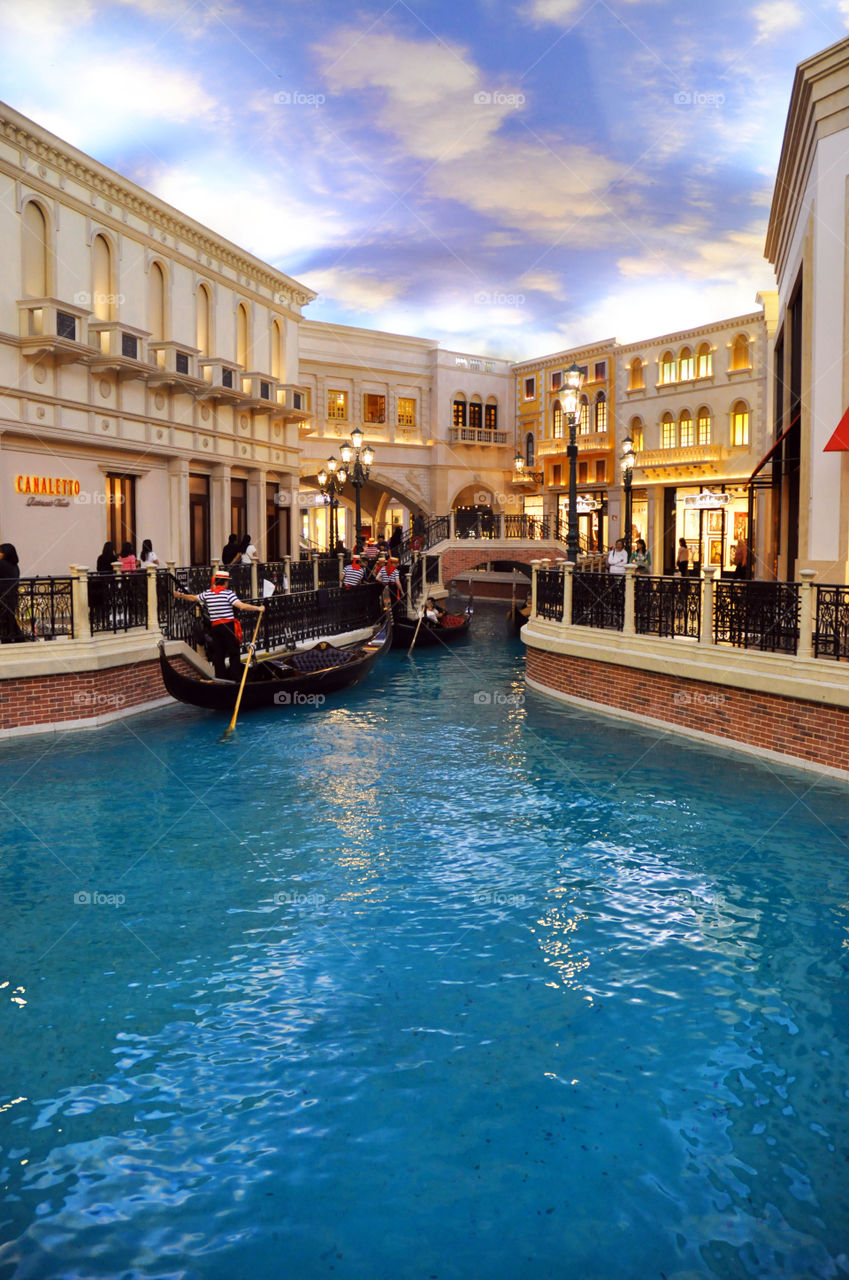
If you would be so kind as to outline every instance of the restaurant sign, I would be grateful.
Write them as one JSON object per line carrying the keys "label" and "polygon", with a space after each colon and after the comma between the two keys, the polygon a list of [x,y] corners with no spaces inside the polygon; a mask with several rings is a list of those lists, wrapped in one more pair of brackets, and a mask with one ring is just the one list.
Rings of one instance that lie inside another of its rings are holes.
{"label": "restaurant sign", "polygon": [[697,494],[685,494],[683,501],[684,509],[697,510],[714,510],[726,507],[731,503],[731,494],[724,492],[715,492],[705,489]]}
{"label": "restaurant sign", "polygon": [[60,477],[18,474],[15,478],[15,491],[27,498],[26,506],[70,506],[70,499],[78,497],[80,493],[80,480]]}

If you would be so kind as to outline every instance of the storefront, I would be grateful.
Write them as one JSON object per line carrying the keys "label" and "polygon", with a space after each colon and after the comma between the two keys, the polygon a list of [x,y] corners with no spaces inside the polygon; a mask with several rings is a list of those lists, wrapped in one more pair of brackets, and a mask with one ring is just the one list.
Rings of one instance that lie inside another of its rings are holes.
{"label": "storefront", "polygon": [[664,572],[670,573],[675,571],[676,550],[682,537],[687,541],[692,571],[698,573],[702,567],[714,567],[724,576],[734,571],[734,554],[738,541],[746,542],[748,535],[748,497],[745,485],[723,485],[713,489],[694,487],[666,488],[665,493],[666,518],[664,522]]}
{"label": "storefront", "polygon": [[[595,551],[604,549],[606,542],[605,531],[607,507],[606,492],[583,492],[579,491],[577,495],[577,508],[579,546],[582,551]],[[568,526],[569,510],[569,501],[567,493],[558,496],[558,515],[561,537],[565,536]]]}

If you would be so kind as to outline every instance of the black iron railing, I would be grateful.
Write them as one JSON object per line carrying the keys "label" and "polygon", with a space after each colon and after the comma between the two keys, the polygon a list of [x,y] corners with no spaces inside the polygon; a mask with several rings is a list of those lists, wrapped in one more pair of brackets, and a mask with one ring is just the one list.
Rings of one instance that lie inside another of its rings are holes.
{"label": "black iron railing", "polygon": [[605,629],[623,630],[624,622],[624,575],[596,574],[574,574],[572,592],[572,624]]}
{"label": "black iron railing", "polygon": [[714,590],[714,638],[717,643],[724,642],[741,647],[773,652],[796,653],[798,647],[800,603],[799,583],[744,581],[717,581]]}
{"label": "black iron railing", "polygon": [[634,581],[635,592],[634,609],[635,629],[637,633],[667,637],[682,636],[698,638],[700,634],[701,612],[701,583],[694,579],[653,577],[636,574]]}
{"label": "black iron railing", "polygon": [[[266,608],[258,639],[258,646],[263,649],[291,648],[299,642],[322,636],[330,636],[374,625],[383,612],[382,587],[374,582],[350,589],[334,587],[311,592],[273,596],[264,602]],[[241,619],[245,635],[243,649],[247,649],[253,630],[252,614],[245,614]]]}
{"label": "black iron railing", "polygon": [[91,634],[115,633],[141,627],[147,627],[148,619],[147,571],[134,571],[125,574],[105,573],[93,573],[88,576],[88,592]]}
{"label": "black iron railing", "polygon": [[813,644],[815,657],[829,657],[837,659],[849,659],[849,587],[845,586],[821,585],[816,587],[816,605]]}
{"label": "black iron railing", "polygon": [[563,618],[563,574],[561,570],[553,569],[540,569],[537,573],[537,616],[548,620],[561,622]]}
{"label": "black iron railing", "polygon": [[536,540],[545,539],[550,536],[552,523],[548,517],[539,517],[523,514],[503,515],[504,539]]}
{"label": "black iron railing", "polygon": [[16,591],[11,591],[0,603],[0,638],[29,640],[52,639],[58,636],[74,636],[71,578],[19,578]]}

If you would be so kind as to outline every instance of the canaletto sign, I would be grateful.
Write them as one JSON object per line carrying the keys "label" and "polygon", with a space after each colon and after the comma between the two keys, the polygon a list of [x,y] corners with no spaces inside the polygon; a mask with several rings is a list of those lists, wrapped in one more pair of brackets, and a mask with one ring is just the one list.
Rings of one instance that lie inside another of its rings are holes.
{"label": "canaletto sign", "polygon": [[15,477],[15,491],[27,498],[26,506],[69,506],[71,498],[77,497],[80,493],[80,484],[79,480],[69,478],[20,474]]}

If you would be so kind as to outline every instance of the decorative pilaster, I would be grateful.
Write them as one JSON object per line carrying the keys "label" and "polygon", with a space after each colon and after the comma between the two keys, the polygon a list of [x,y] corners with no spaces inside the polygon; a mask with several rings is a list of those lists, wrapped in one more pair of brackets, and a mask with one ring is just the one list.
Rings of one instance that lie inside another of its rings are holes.
{"label": "decorative pilaster", "polygon": [[716,566],[707,566],[702,569],[701,596],[701,611],[700,644],[714,646],[714,583],[718,570]]}
{"label": "decorative pilaster", "polygon": [[88,568],[70,564],[72,607],[73,635],[75,639],[86,640],[91,639],[91,632],[88,591]]}
{"label": "decorative pilaster", "polygon": [[635,635],[635,578],[637,565],[628,563],[625,567],[623,635]]}
{"label": "decorative pilaster", "polygon": [[801,569],[799,575],[801,580],[800,589],[800,611],[799,638],[796,656],[800,658],[813,658],[814,654],[813,645],[813,636],[815,620],[813,582],[817,571],[809,569]]}

